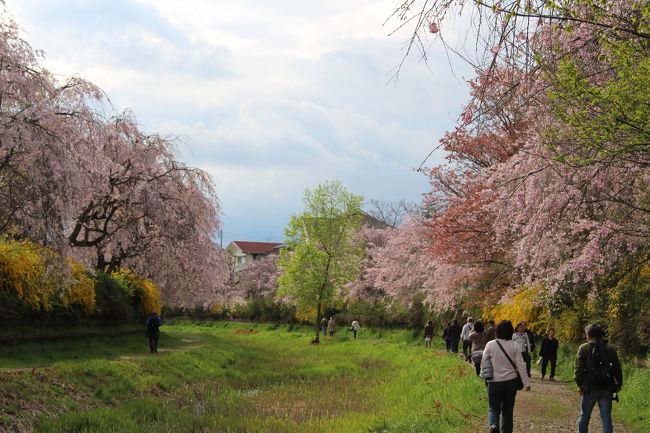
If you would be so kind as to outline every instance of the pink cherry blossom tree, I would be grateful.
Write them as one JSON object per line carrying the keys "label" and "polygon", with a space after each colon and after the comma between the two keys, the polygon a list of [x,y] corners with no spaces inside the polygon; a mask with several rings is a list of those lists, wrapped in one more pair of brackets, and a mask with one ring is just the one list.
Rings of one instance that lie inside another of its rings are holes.
{"label": "pink cherry blossom tree", "polygon": [[235,285],[236,289],[240,294],[240,298],[245,300],[250,299],[274,296],[278,287],[278,278],[281,272],[278,266],[278,260],[279,256],[275,254],[268,255],[259,257],[254,260],[244,269],[238,275],[238,280]]}
{"label": "pink cherry blossom tree", "polygon": [[405,20],[418,24],[411,41],[414,47],[425,37],[430,23],[435,23],[435,37],[443,38],[446,19],[456,7],[475,14],[480,22],[490,24],[477,33],[478,52],[485,54],[475,60],[477,78],[471,81],[471,98],[459,118],[459,126],[440,141],[447,154],[448,164],[428,170],[432,188],[427,207],[433,210],[429,224],[430,253],[438,266],[471,271],[468,278],[437,286],[438,296],[445,297],[452,291],[472,291],[485,288],[498,296],[505,289],[532,282],[544,282],[552,294],[558,287],[598,287],[598,279],[615,269],[626,258],[638,256],[641,261],[648,250],[648,147],[647,76],[649,33],[643,23],[648,17],[641,1],[598,3],[579,1],[563,4],[548,2],[508,3],[434,1],[418,7],[416,2],[405,2],[396,14]]}
{"label": "pink cherry blossom tree", "polygon": [[143,133],[131,113],[115,114],[100,89],[77,77],[60,83],[50,72],[40,66],[39,55],[20,37],[17,23],[5,16],[0,22],[0,196],[0,230],[53,246],[64,256],[71,255],[103,271],[111,272],[121,267],[131,268],[159,284],[168,303],[190,306],[209,303],[226,284],[227,268],[223,253],[213,241],[219,226],[220,207],[212,181],[205,172],[186,166],[177,160],[173,142],[157,135]]}

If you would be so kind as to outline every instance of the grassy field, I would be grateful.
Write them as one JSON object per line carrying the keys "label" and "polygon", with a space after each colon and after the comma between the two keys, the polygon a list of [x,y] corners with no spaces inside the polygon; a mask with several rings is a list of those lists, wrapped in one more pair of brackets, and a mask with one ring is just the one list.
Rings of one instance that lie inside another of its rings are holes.
{"label": "grassy field", "polygon": [[454,357],[434,351],[427,351],[407,332],[363,332],[355,342],[344,332],[318,346],[308,345],[312,330],[298,327],[210,323],[167,325],[161,337],[161,351],[157,356],[145,353],[147,344],[142,334],[105,339],[86,339],[83,344],[67,342],[31,343],[1,350],[0,428],[6,431],[67,432],[327,432],[464,432],[467,424],[483,418],[485,409],[484,386],[473,374],[471,368]]}
{"label": "grassy field", "polygon": [[[162,327],[160,354],[150,356],[143,332],[109,338],[91,337],[81,339],[23,343],[0,347],[0,432],[75,433],[144,432],[260,432],[412,433],[427,432],[446,433],[482,431],[487,403],[483,383],[475,377],[472,367],[445,353],[424,349],[419,336],[405,331],[375,331],[363,329],[356,341],[345,331],[319,345],[310,345],[311,329],[300,327],[211,322],[201,323],[179,322]],[[627,365],[626,384],[619,404],[615,405],[615,418],[623,419],[639,433],[647,431],[650,411],[645,394],[650,382],[647,369],[636,369]],[[559,378],[570,380],[573,348],[566,348],[560,359]],[[576,423],[572,417],[566,425]]]}

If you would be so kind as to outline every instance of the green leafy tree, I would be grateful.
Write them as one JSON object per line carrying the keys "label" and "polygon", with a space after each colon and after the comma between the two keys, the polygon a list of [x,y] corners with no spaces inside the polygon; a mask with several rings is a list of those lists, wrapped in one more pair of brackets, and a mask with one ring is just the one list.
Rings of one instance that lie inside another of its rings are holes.
{"label": "green leafy tree", "polygon": [[283,269],[279,281],[278,296],[291,298],[301,310],[315,310],[315,343],[319,343],[319,320],[326,307],[331,306],[338,296],[342,295],[347,284],[356,278],[363,251],[361,238],[357,235],[363,215],[361,209],[362,197],[348,192],[339,181],[334,181],[319,185],[314,190],[306,189],[303,199],[305,208],[303,213],[292,217],[285,231],[287,248],[281,252],[279,265]]}

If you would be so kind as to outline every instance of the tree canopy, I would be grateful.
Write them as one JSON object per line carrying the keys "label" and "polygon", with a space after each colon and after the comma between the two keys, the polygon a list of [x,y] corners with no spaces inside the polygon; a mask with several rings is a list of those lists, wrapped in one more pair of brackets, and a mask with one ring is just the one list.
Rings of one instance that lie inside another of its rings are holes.
{"label": "tree canopy", "polygon": [[356,278],[362,251],[360,239],[357,235],[362,218],[361,206],[362,197],[348,192],[339,181],[320,184],[313,190],[307,189],[303,195],[304,210],[302,214],[292,216],[285,232],[286,238],[285,242],[286,248],[282,250],[279,263],[282,273],[279,279],[279,295],[291,298],[300,309],[314,310],[316,329],[315,341],[319,341],[319,321],[325,307],[330,306],[337,296],[341,296],[347,284]]}

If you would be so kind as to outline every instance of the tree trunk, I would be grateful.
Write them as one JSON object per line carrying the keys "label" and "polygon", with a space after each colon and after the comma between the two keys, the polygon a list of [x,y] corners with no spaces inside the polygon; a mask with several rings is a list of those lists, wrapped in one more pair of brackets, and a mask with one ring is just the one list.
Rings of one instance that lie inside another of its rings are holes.
{"label": "tree trunk", "polygon": [[319,339],[321,328],[320,324],[321,308],[321,303],[320,300],[317,306],[316,321],[316,331],[315,338],[313,341],[314,344],[319,344],[320,340]]}

